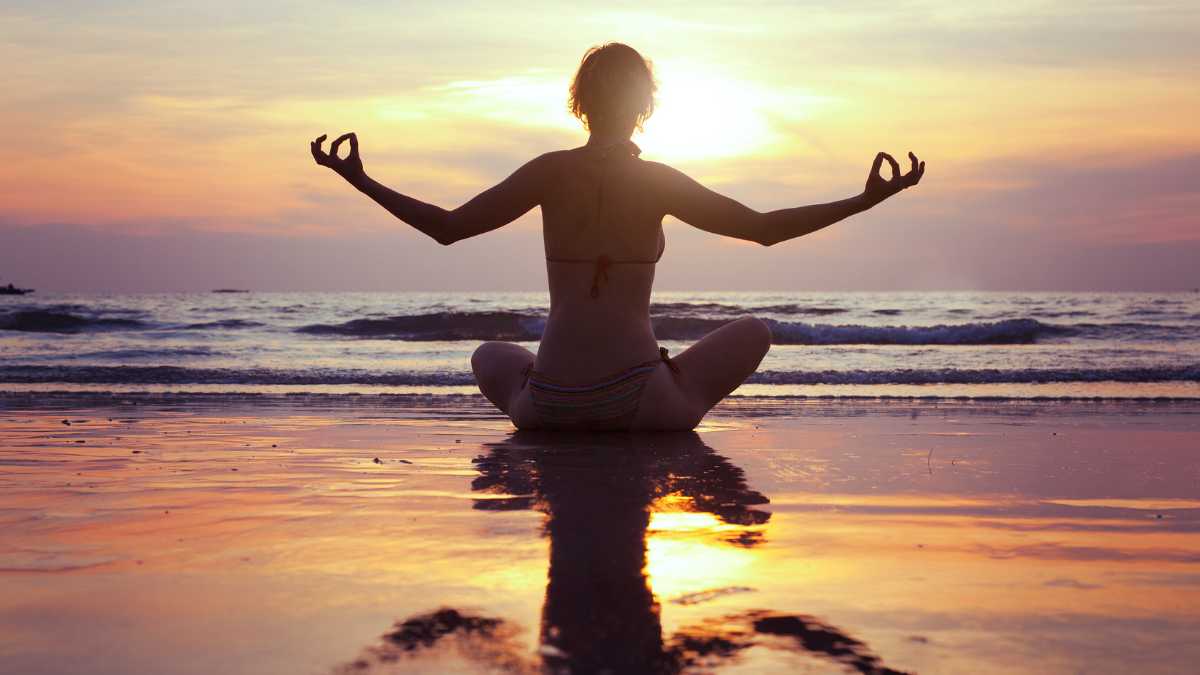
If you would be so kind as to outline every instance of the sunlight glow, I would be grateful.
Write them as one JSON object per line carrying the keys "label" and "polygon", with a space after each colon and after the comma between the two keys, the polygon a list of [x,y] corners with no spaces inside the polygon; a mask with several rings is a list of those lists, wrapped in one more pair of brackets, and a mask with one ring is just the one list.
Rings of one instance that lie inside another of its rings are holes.
{"label": "sunlight glow", "polygon": [[444,114],[459,117],[475,117],[539,127],[577,128],[578,124],[565,109],[569,81],[560,74],[534,70],[522,74],[490,80],[473,80],[455,81],[429,88],[428,93]]}
{"label": "sunlight glow", "polygon": [[736,529],[736,526],[722,524],[720,520],[710,513],[690,512],[672,512],[670,513],[653,513],[649,524],[648,531],[655,532],[720,531],[724,529]]}
{"label": "sunlight glow", "polygon": [[[775,122],[805,118],[829,99],[798,89],[770,89],[727,73],[714,66],[693,62],[684,63],[655,63],[658,86],[655,112],[634,139],[645,151],[646,157],[670,162],[727,157],[763,152],[786,141],[785,135],[772,127]],[[581,124],[566,111],[569,74],[533,70],[494,80],[461,80],[426,88],[422,100],[399,103],[381,110],[381,117],[393,119],[411,116],[414,102],[434,117],[484,119],[535,128],[582,132]]]}
{"label": "sunlight glow", "polygon": [[746,578],[746,568],[754,562],[758,554],[750,549],[740,548],[714,541],[690,539],[681,539],[651,536],[647,541],[646,572],[650,586],[661,600],[665,600],[687,593],[693,593],[729,585],[733,585]]}
{"label": "sunlight glow", "polygon": [[696,507],[692,498],[677,494],[669,494],[651,504],[651,516],[647,531],[647,552],[646,573],[657,596],[666,599],[685,593],[702,591],[732,583],[756,559],[756,553],[749,549],[732,546],[721,539],[729,533],[746,530],[743,526],[724,522],[713,513],[690,510]]}
{"label": "sunlight glow", "polygon": [[648,155],[666,160],[708,159],[748,153],[778,141],[780,137],[770,127],[766,113],[771,97],[767,92],[748,83],[694,66],[682,67],[669,64],[656,64],[656,74],[659,84],[655,113],[645,125],[645,132],[634,138]]}

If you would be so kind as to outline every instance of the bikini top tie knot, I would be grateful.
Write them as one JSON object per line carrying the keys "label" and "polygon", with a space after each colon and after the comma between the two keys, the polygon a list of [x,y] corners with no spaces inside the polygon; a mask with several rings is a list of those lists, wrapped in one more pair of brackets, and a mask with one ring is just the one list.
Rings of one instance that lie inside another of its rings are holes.
{"label": "bikini top tie knot", "polygon": [[601,282],[608,282],[608,269],[612,266],[612,261],[609,256],[602,254],[596,258],[596,265],[593,277],[593,282],[590,291],[590,297],[594,299],[599,297],[600,287]]}
{"label": "bikini top tie knot", "polygon": [[640,156],[641,150],[639,146],[631,140],[625,140],[601,147],[599,157],[603,160],[615,155],[623,154],[627,154],[635,158]]}

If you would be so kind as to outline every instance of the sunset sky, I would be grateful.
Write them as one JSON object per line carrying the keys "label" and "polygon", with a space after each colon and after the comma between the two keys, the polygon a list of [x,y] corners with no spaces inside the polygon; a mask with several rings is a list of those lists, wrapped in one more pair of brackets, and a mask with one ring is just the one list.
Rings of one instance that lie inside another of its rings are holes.
{"label": "sunset sky", "polygon": [[762,210],[844,198],[860,190],[875,151],[916,152],[929,163],[923,184],[872,211],[812,236],[766,249],[705,234],[669,218],[660,289],[1188,289],[1200,286],[1200,5],[1194,2],[1080,3],[845,2],[826,3],[631,2],[584,10],[557,3],[254,2],[6,1],[0,8],[0,55],[5,65],[0,111],[9,139],[0,174],[0,280],[50,290],[176,291],[231,286],[268,290],[541,289],[545,282],[537,209],[500,231],[444,248],[397,221],[310,158],[307,142],[322,133],[358,132],[368,173],[404,193],[451,208],[540,153],[581,144],[587,136],[566,110],[566,86],[585,48],[608,41],[626,41],[654,61],[660,86],[658,110],[637,140],[647,158],[672,164],[709,186]]}

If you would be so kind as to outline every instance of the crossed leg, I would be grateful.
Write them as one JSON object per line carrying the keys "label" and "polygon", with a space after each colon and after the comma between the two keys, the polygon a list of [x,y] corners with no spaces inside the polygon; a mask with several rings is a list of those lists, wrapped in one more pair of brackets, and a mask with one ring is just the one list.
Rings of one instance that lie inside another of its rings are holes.
{"label": "crossed leg", "polygon": [[757,318],[746,317],[731,322],[713,331],[671,360],[678,366],[678,374],[663,366],[658,369],[646,385],[633,426],[635,430],[692,430],[709,410],[744,382],[756,369],[771,346],[771,332],[766,323]]}
{"label": "crossed leg", "polygon": [[[711,408],[745,381],[756,369],[770,347],[771,335],[769,327],[758,318],[746,317],[731,322],[715,330],[672,359],[679,369],[677,374],[662,363],[646,384],[633,425],[633,430],[689,430],[694,428]],[[524,348],[508,342],[485,342],[472,355],[472,368],[481,391],[496,407],[509,416],[518,428],[536,428],[537,418],[528,396],[521,396],[525,381],[523,370],[535,361],[535,354]]]}
{"label": "crossed leg", "polygon": [[513,404],[525,381],[523,370],[535,361],[535,355],[527,349],[513,343],[494,341],[482,343],[473,353],[471,363],[474,376],[483,395],[504,413],[513,416]]}

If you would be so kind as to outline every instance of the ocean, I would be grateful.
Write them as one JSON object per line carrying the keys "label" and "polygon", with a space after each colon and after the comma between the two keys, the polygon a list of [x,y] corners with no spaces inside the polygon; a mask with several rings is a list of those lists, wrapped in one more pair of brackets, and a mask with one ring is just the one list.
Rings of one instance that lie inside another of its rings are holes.
{"label": "ocean", "polygon": [[[162,392],[461,395],[475,393],[468,357],[485,340],[511,340],[536,351],[548,304],[547,294],[499,292],[72,294],[41,293],[0,298],[0,392]],[[1200,398],[1200,293],[829,292],[661,292],[653,296],[652,317],[659,342],[676,354],[721,323],[745,315],[759,316],[770,324],[775,342],[757,372],[735,395],[788,397],[1069,398]]]}

